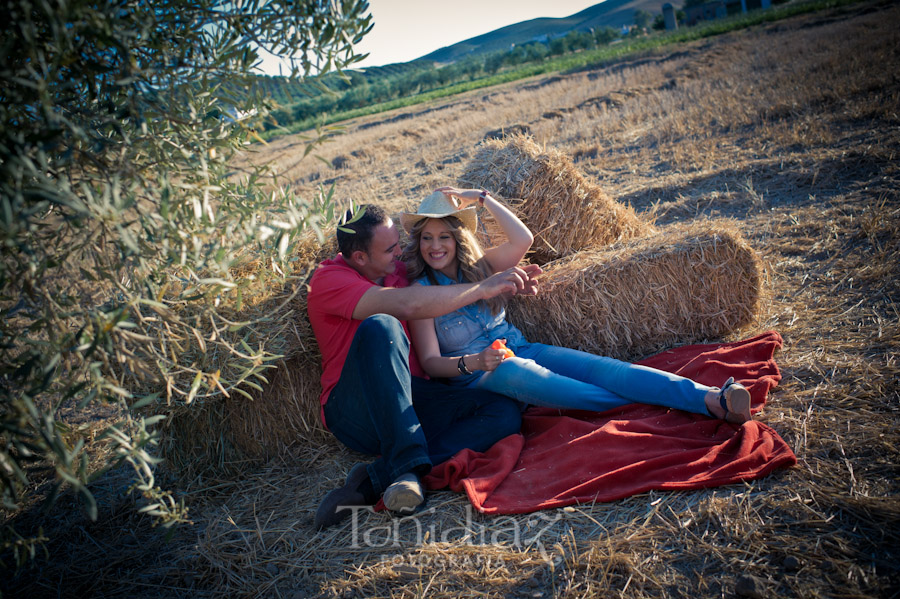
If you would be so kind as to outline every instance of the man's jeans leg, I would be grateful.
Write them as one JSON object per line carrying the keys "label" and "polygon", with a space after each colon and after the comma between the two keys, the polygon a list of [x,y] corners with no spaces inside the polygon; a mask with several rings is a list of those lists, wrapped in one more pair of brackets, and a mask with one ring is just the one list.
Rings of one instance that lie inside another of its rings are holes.
{"label": "man's jeans leg", "polygon": [[414,406],[427,440],[429,454],[433,464],[438,464],[450,458],[462,449],[468,448],[480,452],[488,449],[499,440],[520,431],[521,425],[521,409],[517,401],[505,396],[473,388],[459,387],[417,377],[412,377],[412,394]]}
{"label": "man's jeans leg", "polygon": [[399,320],[388,315],[378,314],[364,320],[357,330],[345,361],[339,382],[331,393],[324,409],[327,427],[344,445],[356,451],[382,456],[367,466],[369,475],[376,492],[380,494],[400,475],[411,472],[422,475],[428,472],[432,464],[428,456],[425,436],[412,404],[411,395],[411,379],[408,362],[409,342]]}

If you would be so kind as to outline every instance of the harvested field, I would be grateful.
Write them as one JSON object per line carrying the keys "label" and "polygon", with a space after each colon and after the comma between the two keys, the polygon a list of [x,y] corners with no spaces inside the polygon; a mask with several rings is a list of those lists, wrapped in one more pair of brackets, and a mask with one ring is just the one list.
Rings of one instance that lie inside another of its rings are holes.
{"label": "harvested field", "polygon": [[[380,202],[393,210],[409,209],[437,186],[458,182],[488,131],[526,125],[537,143],[568,155],[587,180],[661,232],[725,219],[760,256],[763,296],[739,330],[707,341],[731,341],[774,329],[786,340],[777,358],[784,378],[758,416],[792,446],[800,463],[755,482],[692,492],[651,492],[620,501],[512,517],[485,517],[472,512],[462,494],[436,492],[416,524],[370,513],[347,525],[317,533],[312,515],[325,492],[339,484],[359,457],[316,429],[293,441],[274,430],[284,448],[264,462],[221,450],[229,475],[172,468],[163,472],[182,491],[195,524],[179,528],[169,543],[134,508],[125,473],[113,472],[95,482],[101,520],[92,524],[67,496],[43,523],[50,553],[0,583],[7,596],[276,597],[493,597],[896,597],[900,584],[900,208],[900,4],[875,0],[704,40],[628,62],[492,88],[347,124],[347,133],[321,149],[324,161],[299,160],[297,139],[276,139],[257,158],[273,159],[281,179],[301,190],[335,182],[339,198]],[[252,447],[266,427],[223,409],[222,414]],[[287,389],[307,384],[302,360],[273,382]],[[26,514],[16,523],[24,533],[39,518]]]}

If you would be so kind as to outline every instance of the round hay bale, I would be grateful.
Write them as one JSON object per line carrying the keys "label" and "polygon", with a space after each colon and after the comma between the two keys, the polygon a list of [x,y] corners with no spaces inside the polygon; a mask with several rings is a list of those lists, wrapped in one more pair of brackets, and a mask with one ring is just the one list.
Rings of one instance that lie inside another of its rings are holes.
{"label": "round hay bale", "polygon": [[631,207],[618,204],[597,185],[586,178],[574,165],[570,157],[554,149],[542,149],[528,136],[517,135],[484,142],[460,178],[462,184],[484,188],[509,199],[517,214],[528,225],[535,237],[531,258],[533,262],[543,264],[590,247],[604,246],[654,232],[653,227],[638,216]]}
{"label": "round hay bale", "polygon": [[675,345],[720,337],[750,323],[757,312],[761,290],[761,267],[756,253],[730,224],[705,222],[670,226],[656,234],[603,249],[590,249],[546,266],[538,296],[515,298],[508,306],[509,319],[532,341],[564,346],[621,359],[634,359]]}

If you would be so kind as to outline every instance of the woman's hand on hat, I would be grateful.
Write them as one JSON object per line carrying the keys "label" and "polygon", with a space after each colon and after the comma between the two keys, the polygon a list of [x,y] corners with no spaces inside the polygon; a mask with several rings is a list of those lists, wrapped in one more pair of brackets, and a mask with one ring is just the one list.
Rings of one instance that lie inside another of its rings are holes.
{"label": "woman's hand on hat", "polygon": [[444,186],[434,190],[444,193],[457,207],[461,209],[478,203],[481,191],[477,189],[470,189],[464,190],[450,186]]}

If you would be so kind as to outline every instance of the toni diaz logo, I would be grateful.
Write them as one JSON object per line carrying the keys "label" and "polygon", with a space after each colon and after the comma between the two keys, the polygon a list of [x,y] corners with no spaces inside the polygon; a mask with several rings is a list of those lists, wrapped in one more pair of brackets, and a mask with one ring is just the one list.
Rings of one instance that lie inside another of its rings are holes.
{"label": "toni diaz logo", "polygon": [[474,546],[496,545],[518,550],[536,550],[546,562],[555,561],[549,550],[556,542],[560,532],[551,530],[562,517],[558,512],[551,515],[541,512],[519,519],[507,516],[481,521],[475,520],[472,506],[466,505],[464,521],[442,522],[429,517],[436,515],[436,508],[431,508],[406,517],[396,517],[382,524],[366,525],[369,518],[361,519],[359,515],[374,512],[369,506],[348,507],[352,510],[351,527],[351,548],[397,548],[413,546],[423,546],[429,543],[443,543]]}

